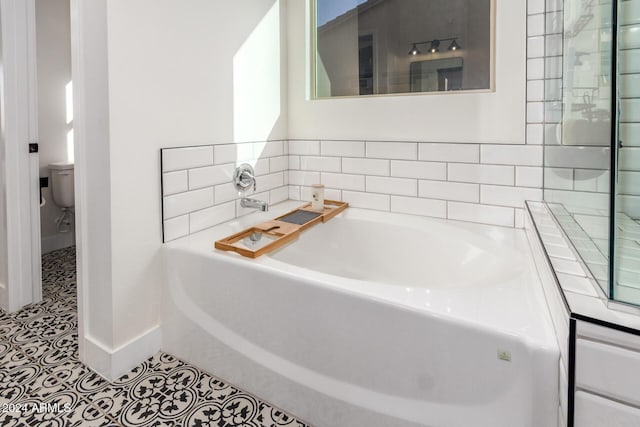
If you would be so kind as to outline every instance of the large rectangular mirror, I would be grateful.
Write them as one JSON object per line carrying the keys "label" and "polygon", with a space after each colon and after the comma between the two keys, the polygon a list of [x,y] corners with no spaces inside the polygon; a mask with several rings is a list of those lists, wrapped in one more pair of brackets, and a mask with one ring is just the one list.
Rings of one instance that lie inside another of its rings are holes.
{"label": "large rectangular mirror", "polygon": [[493,46],[493,0],[314,0],[313,35],[314,44],[313,91],[316,98],[426,92],[492,90]]}

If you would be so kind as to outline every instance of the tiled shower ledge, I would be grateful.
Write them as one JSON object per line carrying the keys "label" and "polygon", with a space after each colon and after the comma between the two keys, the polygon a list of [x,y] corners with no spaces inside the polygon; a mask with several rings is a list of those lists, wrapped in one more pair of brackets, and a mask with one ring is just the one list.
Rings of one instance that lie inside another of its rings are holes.
{"label": "tiled shower ledge", "polygon": [[542,202],[527,202],[527,211],[525,227],[532,227],[537,234],[552,267],[557,283],[563,294],[567,307],[574,317],[580,316],[598,321],[633,329],[640,330],[640,309],[629,305],[609,301],[567,237],[562,231],[546,203]]}

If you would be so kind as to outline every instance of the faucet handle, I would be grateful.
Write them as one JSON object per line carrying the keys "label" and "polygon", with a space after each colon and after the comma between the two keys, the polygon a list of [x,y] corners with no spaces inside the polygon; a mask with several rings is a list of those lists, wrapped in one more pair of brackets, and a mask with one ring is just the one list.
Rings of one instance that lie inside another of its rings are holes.
{"label": "faucet handle", "polygon": [[251,165],[245,163],[239,166],[234,173],[233,182],[236,190],[242,192],[247,190],[253,184],[254,192],[256,188],[256,180],[254,175],[254,171]]}

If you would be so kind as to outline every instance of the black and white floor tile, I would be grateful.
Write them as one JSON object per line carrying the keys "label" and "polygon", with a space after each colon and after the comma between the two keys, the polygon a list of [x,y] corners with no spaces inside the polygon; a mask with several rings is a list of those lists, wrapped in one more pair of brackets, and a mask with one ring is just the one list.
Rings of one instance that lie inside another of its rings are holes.
{"label": "black and white floor tile", "polygon": [[8,314],[0,310],[0,427],[148,426],[217,427],[310,427],[305,423],[257,398],[166,353],[159,352],[111,384],[81,363],[78,356],[75,256],[75,248],[71,247],[43,255],[43,302],[25,307],[16,313]]}

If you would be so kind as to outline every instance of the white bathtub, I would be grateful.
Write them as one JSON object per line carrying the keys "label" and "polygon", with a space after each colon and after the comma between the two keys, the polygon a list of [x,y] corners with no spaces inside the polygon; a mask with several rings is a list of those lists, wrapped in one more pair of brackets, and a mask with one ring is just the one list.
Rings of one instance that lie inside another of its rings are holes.
{"label": "white bathtub", "polygon": [[304,232],[298,240],[270,256],[252,260],[213,249],[213,241],[300,205],[289,201],[264,214],[254,214],[164,245],[166,273],[163,308],[163,349],[197,365],[319,427],[407,427],[411,426],[508,427],[556,427],[558,400],[558,364],[559,352],[524,231],[354,209],[350,209],[334,219]]}

